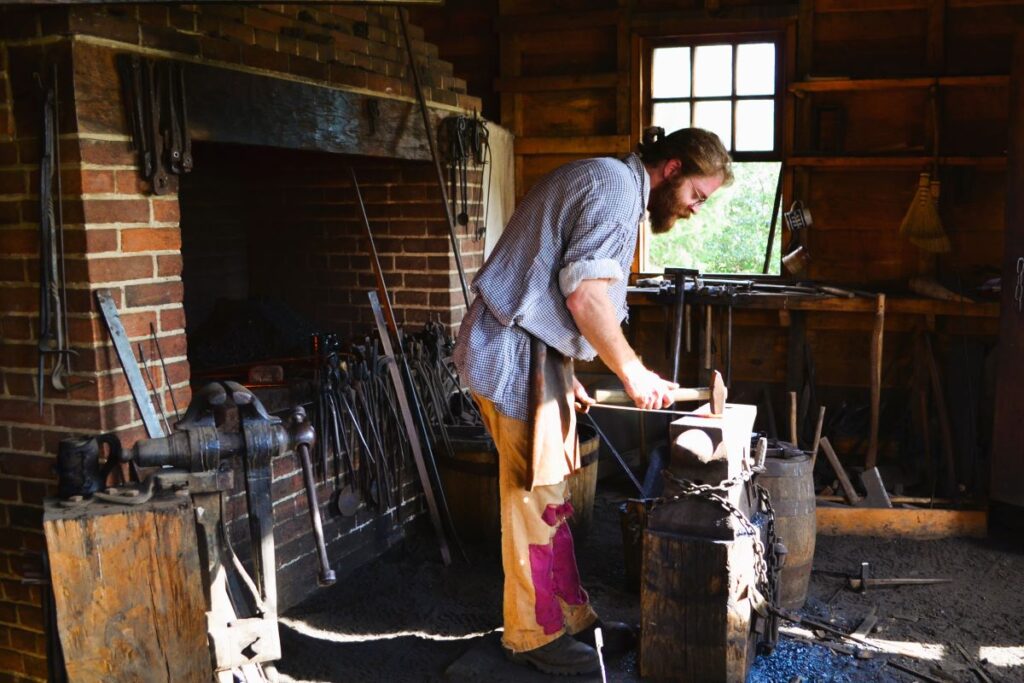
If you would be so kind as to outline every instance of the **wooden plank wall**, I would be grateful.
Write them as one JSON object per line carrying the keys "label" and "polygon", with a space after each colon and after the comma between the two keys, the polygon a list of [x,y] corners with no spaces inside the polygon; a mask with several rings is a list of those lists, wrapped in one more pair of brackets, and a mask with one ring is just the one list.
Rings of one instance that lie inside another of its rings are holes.
{"label": "wooden plank wall", "polygon": [[[792,3],[737,0],[560,0],[498,0],[496,24],[500,40],[500,64],[495,83],[501,101],[501,123],[515,134],[516,195],[521,197],[539,177],[566,161],[589,156],[624,154],[635,147],[641,127],[637,77],[644,37],[764,29],[788,31],[784,111],[785,205],[802,198],[815,218],[808,242],[813,259],[808,276],[900,295],[910,278],[931,266],[897,230],[915,192],[919,173],[930,170],[938,153],[942,217],[954,251],[937,259],[937,273],[943,281],[975,284],[998,271],[1002,256],[1005,205],[1009,67],[1014,28],[1024,22],[1024,2],[1017,0],[802,0]],[[984,445],[991,420],[981,368],[993,349],[999,323],[990,309],[930,312],[927,305],[913,313],[894,313],[887,318],[883,360],[883,455],[895,456],[906,443],[900,432],[918,329],[936,332],[936,353],[955,411],[970,395],[972,423],[962,430],[973,446]],[[816,362],[820,392],[833,409],[845,403],[855,413],[866,405],[871,314],[807,313],[805,330]],[[737,312],[734,377],[741,393],[754,401],[765,383],[782,409],[790,318],[770,311]],[[632,335],[653,366],[665,363],[664,311],[633,310]],[[814,134],[819,109],[839,106],[844,122],[838,134],[826,137]],[[962,479],[978,478],[979,458],[971,455]],[[832,439],[860,458],[856,434],[847,441]],[[967,379],[953,377],[967,355],[972,357]]]}

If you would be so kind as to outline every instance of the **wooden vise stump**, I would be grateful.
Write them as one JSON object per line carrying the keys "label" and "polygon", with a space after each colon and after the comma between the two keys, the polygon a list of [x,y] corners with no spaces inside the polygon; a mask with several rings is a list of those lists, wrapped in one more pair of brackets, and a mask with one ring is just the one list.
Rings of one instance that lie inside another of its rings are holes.
{"label": "wooden vise stump", "polygon": [[[664,502],[652,511],[644,539],[641,591],[641,630],[640,673],[645,679],[714,682],[744,682],[754,657],[757,643],[750,587],[756,584],[754,537],[720,504],[705,497],[689,495],[672,500],[682,489],[670,477],[666,482]],[[741,474],[749,461],[750,437],[756,413],[754,405],[727,404],[721,417],[685,416],[670,424],[672,447],[670,471],[675,478],[712,486]],[[751,484],[740,484],[718,494],[750,519],[758,503]]]}
{"label": "wooden vise stump", "polygon": [[43,519],[52,576],[56,606],[61,617],[59,631],[69,681],[106,683],[144,681],[167,683],[214,680],[207,635],[206,603],[197,547],[194,510],[189,496],[150,500],[138,505],[120,505],[95,501],[81,507],[63,507],[55,500],[47,500]]}

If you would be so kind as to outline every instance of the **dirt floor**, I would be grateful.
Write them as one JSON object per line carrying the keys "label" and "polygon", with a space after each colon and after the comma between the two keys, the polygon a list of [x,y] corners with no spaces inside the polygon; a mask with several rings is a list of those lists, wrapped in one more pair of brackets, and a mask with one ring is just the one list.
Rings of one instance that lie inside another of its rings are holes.
{"label": "dirt floor", "polygon": [[[1024,553],[993,541],[957,539],[915,542],[890,538],[818,537],[811,587],[802,615],[851,632],[872,611],[878,623],[863,645],[832,640],[829,648],[802,626],[786,625],[774,654],[756,660],[748,679],[750,683],[810,681],[1024,681]],[[496,544],[468,548],[472,563],[442,567],[429,531],[415,536],[387,555],[359,569],[289,611],[281,620],[283,658],[278,667],[281,681],[541,681],[549,678],[503,661],[500,648],[501,569]],[[599,483],[594,524],[586,538],[577,543],[579,566],[591,599],[603,618],[639,624],[639,596],[626,588],[618,505],[625,498],[614,480]],[[870,590],[862,594],[847,589],[845,580],[828,572],[855,573],[866,560],[874,577],[951,577],[949,584]],[[639,681],[635,652],[606,662],[608,681]],[[900,671],[893,663],[921,673],[920,677]]]}

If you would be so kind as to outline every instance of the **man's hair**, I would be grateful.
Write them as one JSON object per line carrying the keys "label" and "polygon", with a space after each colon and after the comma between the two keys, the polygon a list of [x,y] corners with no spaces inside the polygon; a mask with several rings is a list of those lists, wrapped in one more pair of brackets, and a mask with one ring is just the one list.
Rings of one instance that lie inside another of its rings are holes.
{"label": "man's hair", "polygon": [[638,146],[638,152],[641,159],[645,164],[653,165],[669,159],[677,159],[682,163],[682,176],[715,176],[722,177],[724,185],[729,185],[733,179],[730,155],[720,139],[715,133],[699,128],[682,128],[666,136],[664,129],[660,127],[648,127],[643,134],[643,140]]}

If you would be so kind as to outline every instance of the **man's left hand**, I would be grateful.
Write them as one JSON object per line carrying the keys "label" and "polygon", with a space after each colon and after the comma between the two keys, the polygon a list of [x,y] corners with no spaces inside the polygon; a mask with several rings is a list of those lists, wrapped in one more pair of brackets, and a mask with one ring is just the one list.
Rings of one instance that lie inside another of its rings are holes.
{"label": "man's left hand", "polygon": [[591,397],[581,383],[574,376],[573,381],[574,404],[576,411],[582,413],[587,413],[592,405],[596,404],[596,400]]}

